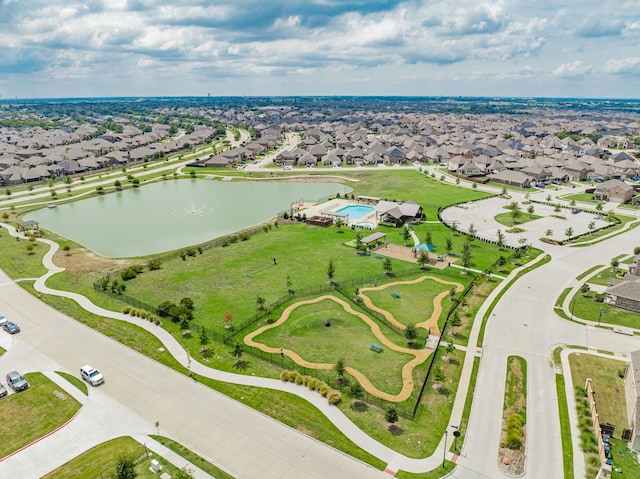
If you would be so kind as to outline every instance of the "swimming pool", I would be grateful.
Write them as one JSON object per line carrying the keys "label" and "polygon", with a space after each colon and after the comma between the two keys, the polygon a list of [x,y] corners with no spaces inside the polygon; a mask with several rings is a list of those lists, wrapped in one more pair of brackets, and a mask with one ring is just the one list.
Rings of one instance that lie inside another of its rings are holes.
{"label": "swimming pool", "polygon": [[359,219],[373,212],[374,208],[370,206],[358,205],[348,205],[336,211],[339,213],[344,213],[348,215],[348,220],[354,220]]}

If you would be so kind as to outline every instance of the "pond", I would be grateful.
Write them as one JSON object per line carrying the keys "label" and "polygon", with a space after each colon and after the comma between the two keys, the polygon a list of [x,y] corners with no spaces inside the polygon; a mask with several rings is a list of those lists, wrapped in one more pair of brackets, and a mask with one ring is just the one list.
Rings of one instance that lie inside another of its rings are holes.
{"label": "pond", "polygon": [[111,257],[133,257],[150,255],[196,245],[267,221],[281,212],[289,209],[292,203],[300,200],[313,201],[338,193],[343,194],[351,192],[351,188],[337,183],[287,182],[230,182],[196,179],[165,180],[154,184],[61,205],[55,208],[45,208],[28,214],[24,219],[38,221],[42,227],[80,244],[104,256]]}

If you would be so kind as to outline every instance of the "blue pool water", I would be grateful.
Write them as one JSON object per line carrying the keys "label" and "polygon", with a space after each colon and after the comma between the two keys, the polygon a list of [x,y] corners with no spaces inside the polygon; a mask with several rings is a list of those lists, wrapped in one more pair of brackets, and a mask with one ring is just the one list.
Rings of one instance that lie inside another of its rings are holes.
{"label": "blue pool water", "polygon": [[370,206],[356,205],[348,205],[336,211],[339,213],[344,213],[348,214],[348,219],[353,220],[361,218],[373,212],[374,208]]}

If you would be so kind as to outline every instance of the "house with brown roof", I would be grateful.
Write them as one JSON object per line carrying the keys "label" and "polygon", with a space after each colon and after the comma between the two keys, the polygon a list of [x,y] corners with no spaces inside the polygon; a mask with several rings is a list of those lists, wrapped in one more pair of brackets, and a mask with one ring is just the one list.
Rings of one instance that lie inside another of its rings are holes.
{"label": "house with brown roof", "polygon": [[520,171],[512,170],[505,170],[497,172],[486,176],[491,181],[498,183],[521,188],[527,188],[531,186],[532,181],[536,181],[534,178]]}
{"label": "house with brown roof", "polygon": [[624,388],[628,423],[628,427],[631,431],[631,437],[628,443],[630,449],[640,452],[640,428],[638,427],[640,423],[640,350],[630,352],[630,361],[627,366],[624,378]]}
{"label": "house with brown roof", "polygon": [[634,188],[630,185],[619,179],[611,179],[599,184],[594,191],[594,199],[598,201],[608,201],[624,203],[630,201],[634,195]]}

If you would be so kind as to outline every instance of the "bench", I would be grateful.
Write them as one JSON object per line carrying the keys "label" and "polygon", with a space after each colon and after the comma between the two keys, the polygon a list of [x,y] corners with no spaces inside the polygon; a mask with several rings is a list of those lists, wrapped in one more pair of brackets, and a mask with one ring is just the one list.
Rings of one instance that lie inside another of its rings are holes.
{"label": "bench", "polygon": [[381,346],[375,343],[373,343],[370,345],[370,349],[378,353],[382,353],[384,350],[385,349]]}
{"label": "bench", "polygon": [[391,293],[394,298],[399,299],[401,297],[399,293],[395,291],[394,291]]}

